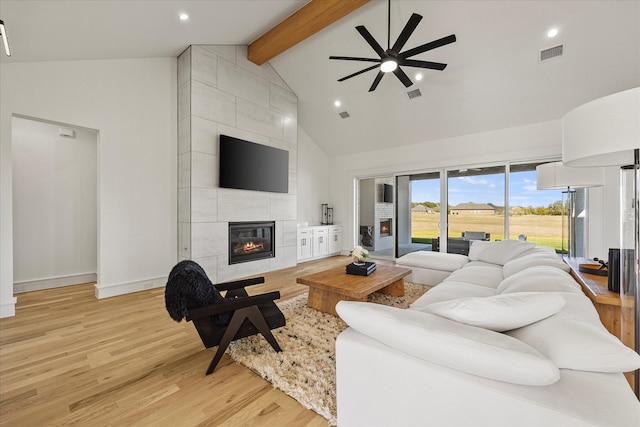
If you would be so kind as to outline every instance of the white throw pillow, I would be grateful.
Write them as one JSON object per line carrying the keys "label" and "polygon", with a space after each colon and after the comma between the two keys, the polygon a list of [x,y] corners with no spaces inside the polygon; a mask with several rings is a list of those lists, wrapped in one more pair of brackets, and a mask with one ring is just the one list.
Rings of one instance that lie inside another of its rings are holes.
{"label": "white throw pillow", "polygon": [[493,242],[477,254],[478,260],[500,265],[504,265],[509,261],[521,255],[531,249],[535,247],[535,243],[516,240],[502,240],[504,241]]}
{"label": "white throw pillow", "polygon": [[640,356],[607,331],[604,327],[584,320],[566,311],[562,311],[548,318],[521,328],[506,332],[506,334],[516,338],[532,346],[551,359],[560,368],[596,372],[612,373],[633,371],[640,368]]}
{"label": "white throw pillow", "polygon": [[414,310],[408,310],[371,303],[340,301],[336,306],[336,310],[342,319],[352,328],[395,349],[423,360],[468,373],[491,379],[518,384],[542,386],[555,383],[560,377],[558,368],[548,359],[526,344],[506,335],[452,321],[435,315]]}
{"label": "white throw pillow", "polygon": [[582,293],[580,285],[575,281],[571,275],[557,268],[548,266],[534,266],[521,271],[505,279],[496,287],[496,294],[520,292],[567,292]]}
{"label": "white throw pillow", "polygon": [[497,242],[486,241],[476,240],[470,242],[468,258],[472,261],[476,261],[479,260],[478,255],[485,249]]}
{"label": "white throw pillow", "polygon": [[529,254],[519,257],[507,262],[503,267],[503,274],[505,279],[521,271],[534,266],[545,265],[557,268],[567,273],[571,270],[568,265],[556,256],[545,253],[532,253],[534,254]]}
{"label": "white throw pillow", "polygon": [[432,313],[455,321],[499,332],[520,328],[548,317],[560,311],[565,304],[565,300],[560,294],[545,292],[525,292],[521,293],[508,294],[482,298],[463,298],[456,300],[432,304],[421,308],[421,311]]}

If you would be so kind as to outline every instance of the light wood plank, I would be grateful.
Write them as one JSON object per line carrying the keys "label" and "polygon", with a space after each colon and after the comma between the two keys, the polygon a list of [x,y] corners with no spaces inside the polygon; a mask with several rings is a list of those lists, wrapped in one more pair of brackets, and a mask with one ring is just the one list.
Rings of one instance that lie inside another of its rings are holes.
{"label": "light wood plank", "polygon": [[[225,354],[213,375],[205,376],[205,371],[216,349],[205,349],[192,324],[184,322],[177,323],[170,319],[164,307],[164,288],[159,288],[101,300],[95,299],[93,283],[19,294],[15,317],[0,319],[0,426],[33,425],[178,425],[182,426],[213,425],[227,426],[238,425],[264,426],[268,425],[327,426],[327,420],[305,408],[248,369],[234,362]],[[249,288],[251,295],[279,289],[283,300],[308,292],[307,286],[296,283],[296,277],[347,264],[350,258],[340,256],[307,262],[295,267],[265,274],[266,283]]]}
{"label": "light wood plank", "polygon": [[248,59],[256,64],[261,65],[283,52],[355,10],[371,0],[311,0],[310,2],[253,42],[248,45]]}

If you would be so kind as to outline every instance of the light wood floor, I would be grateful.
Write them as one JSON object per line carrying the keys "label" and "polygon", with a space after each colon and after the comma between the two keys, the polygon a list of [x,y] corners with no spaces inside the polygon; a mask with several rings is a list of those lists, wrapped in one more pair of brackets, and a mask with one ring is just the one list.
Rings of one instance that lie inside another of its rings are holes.
{"label": "light wood floor", "polygon": [[[164,287],[101,300],[94,299],[94,285],[88,284],[19,294],[15,317],[0,319],[0,426],[80,425],[85,426],[199,426],[204,425],[227,426],[327,426],[327,420],[305,408],[248,369],[234,362],[226,354],[213,374],[205,377],[205,371],[216,349],[204,348],[193,326],[185,322],[177,323],[170,319],[164,307]],[[296,267],[265,274],[266,284],[253,287],[251,294],[280,290],[282,299],[288,299],[307,291],[307,287],[295,283],[296,277],[349,263],[349,258],[341,256],[303,263]]]}

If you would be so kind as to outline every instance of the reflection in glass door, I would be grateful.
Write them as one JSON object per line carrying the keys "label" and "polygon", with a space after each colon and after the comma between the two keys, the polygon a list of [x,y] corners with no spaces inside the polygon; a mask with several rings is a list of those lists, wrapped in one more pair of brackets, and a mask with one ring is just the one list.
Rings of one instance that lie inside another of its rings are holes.
{"label": "reflection in glass door", "polygon": [[396,244],[396,256],[398,257],[410,252],[421,250],[431,251],[435,240],[437,251],[437,243],[440,232],[440,172],[418,174],[398,176],[396,180],[397,197],[396,208],[397,227]]}
{"label": "reflection in glass door", "polygon": [[363,179],[359,179],[358,196],[358,237],[357,244],[368,250],[371,257],[386,258],[394,258],[395,217],[394,212],[394,180],[392,176]]}

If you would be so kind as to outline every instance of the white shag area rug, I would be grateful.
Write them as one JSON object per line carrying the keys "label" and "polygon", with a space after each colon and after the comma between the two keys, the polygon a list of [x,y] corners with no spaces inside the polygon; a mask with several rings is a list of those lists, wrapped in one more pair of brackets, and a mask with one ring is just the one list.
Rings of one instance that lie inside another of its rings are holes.
{"label": "white shag area rug", "polygon": [[[287,324],[283,327],[272,331],[283,351],[277,354],[260,334],[235,341],[230,344],[227,352],[233,360],[246,366],[309,409],[313,410],[328,420],[331,425],[336,425],[336,386],[335,341],[337,337],[348,325],[339,318],[307,307],[307,293],[277,304],[285,315]],[[369,296],[368,301],[381,304],[405,308],[428,290],[429,286],[409,283],[405,283],[405,296],[397,297],[376,293]]]}

